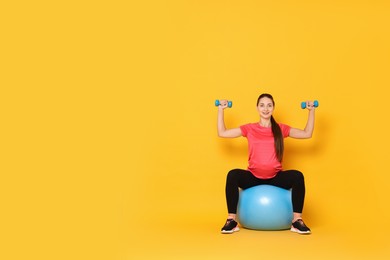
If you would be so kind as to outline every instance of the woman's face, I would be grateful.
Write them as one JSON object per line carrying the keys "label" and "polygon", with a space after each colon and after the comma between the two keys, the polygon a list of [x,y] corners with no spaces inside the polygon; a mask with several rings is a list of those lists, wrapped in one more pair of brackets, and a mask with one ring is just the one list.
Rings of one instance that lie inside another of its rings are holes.
{"label": "woman's face", "polygon": [[264,97],[260,99],[257,107],[260,117],[264,119],[270,119],[274,110],[274,106],[272,101],[273,100],[267,97]]}

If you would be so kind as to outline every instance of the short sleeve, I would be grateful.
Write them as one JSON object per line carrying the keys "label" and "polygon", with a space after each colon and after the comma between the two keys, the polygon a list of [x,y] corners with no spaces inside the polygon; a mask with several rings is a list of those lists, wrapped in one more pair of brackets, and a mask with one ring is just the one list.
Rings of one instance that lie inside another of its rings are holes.
{"label": "short sleeve", "polygon": [[247,137],[248,131],[249,133],[250,124],[248,124],[240,126],[241,131],[243,136],[246,137]]}
{"label": "short sleeve", "polygon": [[284,138],[289,136],[289,134],[291,127],[288,125],[283,124],[279,124],[280,127]]}

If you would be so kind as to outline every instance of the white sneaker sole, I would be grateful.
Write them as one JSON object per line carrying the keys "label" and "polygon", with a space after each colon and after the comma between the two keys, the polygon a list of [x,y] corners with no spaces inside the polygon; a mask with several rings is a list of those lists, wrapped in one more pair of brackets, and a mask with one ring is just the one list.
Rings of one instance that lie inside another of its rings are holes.
{"label": "white sneaker sole", "polygon": [[310,231],[301,231],[293,227],[291,227],[290,231],[301,234],[309,234],[312,232]]}
{"label": "white sneaker sole", "polygon": [[222,230],[221,233],[224,234],[233,234],[231,233],[236,232],[240,230],[238,226],[233,229],[231,230]]}

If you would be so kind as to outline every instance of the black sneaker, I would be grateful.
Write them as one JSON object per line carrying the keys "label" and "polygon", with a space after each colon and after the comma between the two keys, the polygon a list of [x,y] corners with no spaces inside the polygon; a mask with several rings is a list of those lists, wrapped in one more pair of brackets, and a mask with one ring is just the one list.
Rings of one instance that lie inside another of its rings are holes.
{"label": "black sneaker", "polygon": [[311,231],[305,224],[302,219],[299,219],[292,223],[291,229],[290,229],[292,232],[296,232],[300,234],[310,234],[311,232]]}
{"label": "black sneaker", "polygon": [[227,219],[227,220],[224,226],[221,230],[221,233],[226,234],[230,234],[234,232],[239,231],[238,223],[233,219]]}

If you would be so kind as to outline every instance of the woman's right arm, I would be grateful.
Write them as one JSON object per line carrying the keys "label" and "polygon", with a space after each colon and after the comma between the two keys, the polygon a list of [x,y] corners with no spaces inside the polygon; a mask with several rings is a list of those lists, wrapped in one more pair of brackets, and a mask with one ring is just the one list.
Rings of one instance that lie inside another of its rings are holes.
{"label": "woman's right arm", "polygon": [[217,127],[219,137],[229,138],[233,138],[242,136],[242,133],[240,128],[238,127],[239,128],[226,129],[224,121],[224,110],[227,106],[228,105],[228,101],[226,100],[220,100],[220,104],[218,107]]}

